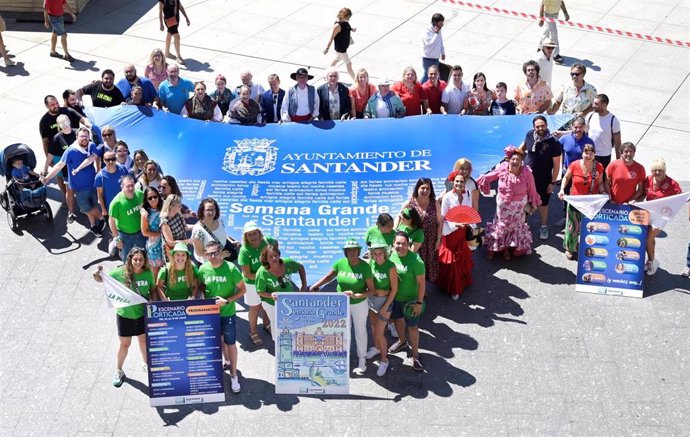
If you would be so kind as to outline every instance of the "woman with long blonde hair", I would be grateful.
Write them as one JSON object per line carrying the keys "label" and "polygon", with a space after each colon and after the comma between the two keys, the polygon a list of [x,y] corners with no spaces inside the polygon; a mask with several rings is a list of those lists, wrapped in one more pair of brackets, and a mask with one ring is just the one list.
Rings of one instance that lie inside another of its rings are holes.
{"label": "woman with long blonde hair", "polygon": [[160,300],[165,301],[195,299],[199,290],[198,271],[197,267],[191,262],[190,253],[185,243],[178,242],[171,252],[171,261],[161,268],[159,272],[156,285]]}

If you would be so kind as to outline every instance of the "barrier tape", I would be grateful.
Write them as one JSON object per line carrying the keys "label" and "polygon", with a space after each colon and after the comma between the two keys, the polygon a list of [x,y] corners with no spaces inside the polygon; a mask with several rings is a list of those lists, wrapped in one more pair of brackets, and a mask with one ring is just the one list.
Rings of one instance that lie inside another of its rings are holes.
{"label": "barrier tape", "polygon": [[488,12],[512,16],[536,21],[541,20],[557,23],[566,26],[577,29],[592,31],[651,42],[666,44],[679,47],[690,48],[690,42],[684,42],[680,40],[674,40],[651,35],[646,35],[639,33],[620,30],[601,26],[544,17],[539,17],[538,15],[473,3],[467,2],[460,0],[442,0],[444,2],[473,9],[478,9],[484,12]]}

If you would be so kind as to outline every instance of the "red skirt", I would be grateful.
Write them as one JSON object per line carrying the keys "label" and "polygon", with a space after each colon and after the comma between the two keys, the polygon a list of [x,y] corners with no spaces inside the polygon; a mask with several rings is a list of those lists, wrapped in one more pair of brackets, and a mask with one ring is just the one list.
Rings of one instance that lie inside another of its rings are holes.
{"label": "red skirt", "polygon": [[466,230],[461,228],[443,237],[438,251],[440,266],[440,274],[436,284],[445,289],[449,295],[461,295],[465,288],[472,284],[472,271],[474,264],[472,258],[472,253],[469,248],[466,241]]}

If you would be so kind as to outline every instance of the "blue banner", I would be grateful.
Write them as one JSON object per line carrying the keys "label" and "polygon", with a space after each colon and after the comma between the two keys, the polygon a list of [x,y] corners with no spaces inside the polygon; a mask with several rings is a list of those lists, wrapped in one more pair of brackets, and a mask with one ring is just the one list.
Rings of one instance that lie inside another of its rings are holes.
{"label": "blue banner", "polygon": [[276,394],[349,394],[349,364],[350,334],[349,297],[341,293],[289,292],[278,294],[275,307],[278,333],[275,347],[276,367]]}
{"label": "blue banner", "polygon": [[[310,282],[328,272],[333,261],[342,256],[341,243],[351,235],[362,241],[366,229],[374,224],[379,213],[388,212],[395,215],[410,194],[419,176],[432,178],[437,195],[443,191],[443,183],[458,158],[465,157],[472,160],[475,178],[501,161],[506,144],[519,145],[532,125],[532,116],[421,116],[398,119],[355,120],[342,122],[323,121],[310,124],[291,123],[256,127],[203,122],[144,107],[122,106],[108,109],[91,108],[91,117],[95,126],[113,125],[119,139],[125,140],[132,151],[141,148],[161,165],[165,173],[175,176],[184,195],[184,202],[193,209],[203,197],[211,196],[218,200],[229,235],[239,239],[244,222],[256,220],[266,235],[276,237],[284,254],[304,263]],[[550,127],[560,126],[568,117],[549,117]]]}
{"label": "blue banner", "polygon": [[225,401],[222,358],[219,308],[213,299],[161,302],[147,304],[146,319],[146,336],[148,355],[150,406],[176,405]]}
{"label": "blue banner", "polygon": [[607,202],[592,220],[584,216],[581,222],[576,289],[581,292],[616,295],[643,298],[643,286],[646,244],[649,220],[649,212],[630,205],[621,205]]}

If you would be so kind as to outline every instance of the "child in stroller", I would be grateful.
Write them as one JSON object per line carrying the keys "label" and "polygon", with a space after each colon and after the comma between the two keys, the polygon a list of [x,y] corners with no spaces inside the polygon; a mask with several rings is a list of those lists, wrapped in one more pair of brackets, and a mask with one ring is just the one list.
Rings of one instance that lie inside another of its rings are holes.
{"label": "child in stroller", "polygon": [[[11,174],[12,178],[16,181],[23,183],[25,187],[32,189],[36,189],[39,184],[38,180],[40,176],[29,167],[25,165],[23,159],[20,157],[14,157],[11,164],[13,168]],[[34,181],[33,183],[31,177],[34,177]]]}

